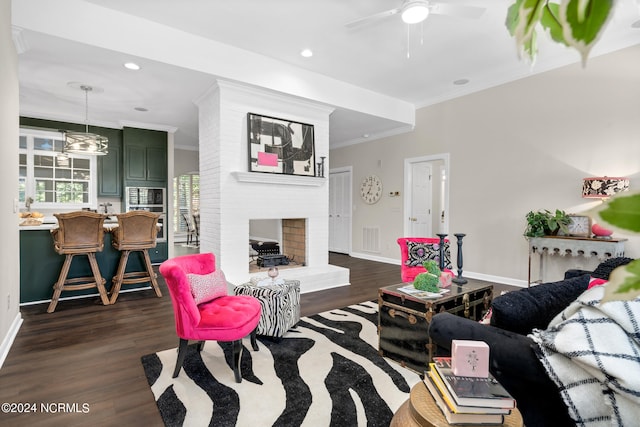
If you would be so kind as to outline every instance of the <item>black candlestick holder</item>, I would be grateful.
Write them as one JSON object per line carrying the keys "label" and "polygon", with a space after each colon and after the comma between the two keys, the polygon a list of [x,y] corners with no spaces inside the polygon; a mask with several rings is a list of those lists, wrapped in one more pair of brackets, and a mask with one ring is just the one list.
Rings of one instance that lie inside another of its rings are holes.
{"label": "black candlestick holder", "polygon": [[445,261],[445,250],[444,245],[447,234],[443,234],[437,233],[439,234],[435,234],[440,238],[439,245],[439,267],[442,272],[446,268]]}
{"label": "black candlestick holder", "polygon": [[457,253],[457,269],[458,273],[456,277],[452,279],[453,282],[460,285],[468,282],[466,278],[462,278],[463,270],[462,239],[467,234],[459,233],[454,234],[457,239],[458,252]]}
{"label": "black candlestick holder", "polygon": [[316,176],[319,177],[325,177],[325,162],[326,156],[322,156],[320,157],[321,161],[316,163],[317,165]]}

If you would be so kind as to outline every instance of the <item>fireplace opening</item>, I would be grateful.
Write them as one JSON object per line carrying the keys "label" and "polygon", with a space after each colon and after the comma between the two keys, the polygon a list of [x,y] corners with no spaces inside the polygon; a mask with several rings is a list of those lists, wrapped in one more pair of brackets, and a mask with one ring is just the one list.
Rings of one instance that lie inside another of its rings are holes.
{"label": "fireplace opening", "polygon": [[306,218],[284,218],[282,219],[253,219],[249,221],[249,273],[265,271],[274,266],[279,268],[293,268],[306,266]]}

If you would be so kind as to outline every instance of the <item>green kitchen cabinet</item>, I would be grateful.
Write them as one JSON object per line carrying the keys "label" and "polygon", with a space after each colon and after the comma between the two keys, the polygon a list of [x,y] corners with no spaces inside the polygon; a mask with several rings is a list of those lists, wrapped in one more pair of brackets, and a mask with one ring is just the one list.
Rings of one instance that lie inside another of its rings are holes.
{"label": "green kitchen cabinet", "polygon": [[148,249],[149,256],[152,264],[158,264],[163,262],[168,259],[168,246],[166,242],[158,242],[155,248]]}
{"label": "green kitchen cabinet", "polygon": [[115,136],[106,135],[109,139],[108,154],[103,156],[98,156],[98,197],[106,197],[121,198],[123,185],[122,162],[122,145],[121,130]]}
{"label": "green kitchen cabinet", "polygon": [[166,187],[167,183],[167,132],[124,127],[123,132],[124,158],[124,176],[125,186],[149,186]]}

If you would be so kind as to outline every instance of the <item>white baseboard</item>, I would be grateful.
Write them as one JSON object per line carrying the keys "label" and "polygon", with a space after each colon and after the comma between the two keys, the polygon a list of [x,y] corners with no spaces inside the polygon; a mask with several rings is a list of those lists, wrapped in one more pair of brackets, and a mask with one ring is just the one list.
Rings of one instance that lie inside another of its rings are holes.
{"label": "white baseboard", "polygon": [[396,259],[377,256],[373,254],[369,253],[363,253],[353,252],[349,255],[352,257],[362,259],[379,262],[391,264],[400,265],[400,260]]}
{"label": "white baseboard", "polygon": [[[469,278],[507,285],[524,288],[528,286],[527,282],[526,280],[522,280],[504,277],[499,276],[487,275],[488,274],[469,272],[463,271],[463,277]],[[454,272],[456,271],[454,268]]]}
{"label": "white baseboard", "polygon": [[[486,281],[496,283],[519,287],[527,287],[527,281],[512,278],[490,275],[465,271],[463,269],[463,277]],[[401,264],[401,260],[377,256],[369,253],[354,253],[349,254],[353,257],[373,261],[397,265]],[[457,272],[455,268],[452,271]]]}
{"label": "white baseboard", "polygon": [[5,360],[13,343],[23,321],[22,317],[20,312],[18,312],[12,323],[10,328],[7,334],[0,345],[0,368],[2,367]]}

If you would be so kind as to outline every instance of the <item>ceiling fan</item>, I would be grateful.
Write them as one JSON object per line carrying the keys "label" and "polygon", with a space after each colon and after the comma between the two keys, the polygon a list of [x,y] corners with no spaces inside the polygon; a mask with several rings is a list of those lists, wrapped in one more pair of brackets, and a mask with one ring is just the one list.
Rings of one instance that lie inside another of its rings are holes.
{"label": "ceiling fan", "polygon": [[410,24],[414,24],[422,22],[431,14],[447,15],[471,19],[477,19],[481,17],[486,8],[462,5],[455,5],[448,3],[433,2],[426,0],[403,0],[401,6],[396,8],[377,13],[369,16],[352,21],[346,24],[346,28],[356,28],[362,26],[367,25],[400,13],[403,22]]}

